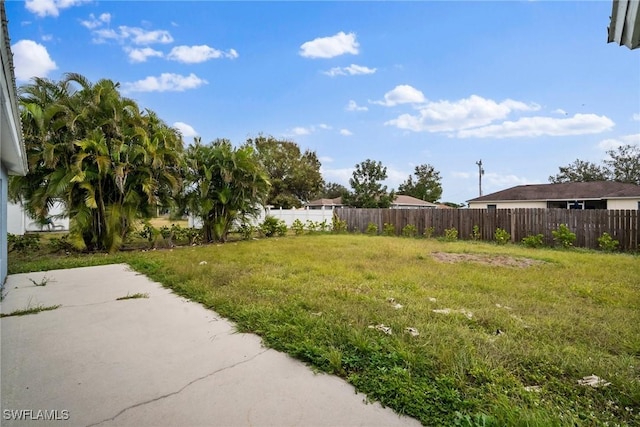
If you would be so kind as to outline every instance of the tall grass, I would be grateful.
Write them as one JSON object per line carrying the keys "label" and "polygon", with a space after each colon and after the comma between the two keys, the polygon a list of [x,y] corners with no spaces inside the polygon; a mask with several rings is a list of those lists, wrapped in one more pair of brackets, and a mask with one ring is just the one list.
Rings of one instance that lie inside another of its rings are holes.
{"label": "tall grass", "polygon": [[[240,330],[259,333],[267,345],[286,352],[320,369],[343,377],[370,397],[428,425],[559,425],[640,424],[640,259],[636,256],[573,250],[528,249],[510,245],[502,246],[473,242],[440,242],[432,240],[354,235],[313,235],[119,255],[121,260],[185,296],[200,302],[236,322]],[[529,258],[541,261],[525,268],[467,262],[443,263],[430,256],[434,251]],[[578,380],[593,373],[611,383],[608,387],[595,388],[578,385]],[[374,328],[381,323],[391,328],[390,336]],[[409,327],[417,329],[418,337],[404,331]]]}

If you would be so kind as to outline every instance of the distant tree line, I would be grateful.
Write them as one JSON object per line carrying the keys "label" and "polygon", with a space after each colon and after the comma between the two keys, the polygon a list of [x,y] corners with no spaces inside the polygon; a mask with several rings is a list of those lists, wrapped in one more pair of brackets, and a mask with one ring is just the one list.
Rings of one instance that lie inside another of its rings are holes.
{"label": "distant tree line", "polygon": [[578,159],[566,166],[559,167],[559,173],[548,178],[551,183],[579,182],[606,181],[613,181],[640,185],[640,146],[636,145],[628,144],[606,151],[609,158],[604,160],[602,164],[598,164],[591,162]]}

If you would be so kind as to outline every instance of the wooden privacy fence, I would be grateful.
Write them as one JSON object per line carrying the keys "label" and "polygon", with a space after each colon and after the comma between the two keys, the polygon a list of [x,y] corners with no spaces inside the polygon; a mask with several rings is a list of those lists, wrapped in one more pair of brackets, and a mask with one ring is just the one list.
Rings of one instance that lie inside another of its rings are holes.
{"label": "wooden privacy fence", "polygon": [[426,230],[433,226],[433,236],[444,236],[445,229],[456,228],[460,239],[471,239],[474,226],[478,225],[481,240],[494,240],[494,234],[497,228],[505,229],[511,236],[511,241],[518,243],[525,237],[542,233],[546,245],[554,245],[552,231],[557,230],[561,224],[566,224],[572,232],[576,233],[577,239],[574,246],[589,248],[598,248],[597,240],[605,231],[620,243],[619,248],[624,251],[634,251],[639,249],[640,233],[639,210],[578,210],[554,209],[375,209],[340,208],[333,211],[342,220],[346,220],[348,231],[365,233],[370,222],[376,224],[381,234],[385,223],[394,225],[397,236],[401,234],[404,226],[413,224],[421,236]]}

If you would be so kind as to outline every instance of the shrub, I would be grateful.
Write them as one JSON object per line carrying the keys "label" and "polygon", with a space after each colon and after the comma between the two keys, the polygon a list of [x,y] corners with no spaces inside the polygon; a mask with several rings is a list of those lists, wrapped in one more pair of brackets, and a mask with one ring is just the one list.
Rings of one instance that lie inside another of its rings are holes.
{"label": "shrub", "polygon": [[330,230],[330,227],[326,220],[326,219],[321,222],[317,222],[315,223],[316,227],[317,230],[321,232],[325,232]]}
{"label": "shrub", "polygon": [[426,238],[432,238],[435,230],[436,229],[432,226],[430,227],[425,228],[423,235]]}
{"label": "shrub", "polygon": [[8,246],[8,252],[15,251],[19,253],[24,254],[28,252],[38,251],[40,248],[40,236],[36,234],[26,234],[21,236],[9,233],[7,234]]}
{"label": "shrub", "polygon": [[143,228],[136,233],[142,238],[147,240],[149,244],[149,248],[156,248],[157,239],[160,234],[160,231],[154,227],[148,222],[145,222]]}
{"label": "shrub", "polygon": [[619,245],[619,241],[612,238],[606,231],[602,236],[597,239],[598,243],[600,249],[606,252],[612,252],[616,250]]}
{"label": "shrub", "polygon": [[552,231],[553,238],[556,243],[562,245],[562,247],[567,248],[572,247],[574,242],[576,241],[576,234],[570,231],[570,230],[566,224],[561,224],[557,230]]}
{"label": "shrub", "polygon": [[393,224],[385,223],[384,222],[383,228],[383,232],[385,236],[394,236],[395,234],[395,227]]}
{"label": "shrub", "polygon": [[522,239],[522,244],[528,247],[533,248],[538,248],[544,246],[544,238],[543,234],[538,234],[536,235],[531,235],[527,236]]}
{"label": "shrub", "polygon": [[345,220],[341,220],[338,216],[334,214],[333,216],[332,223],[332,231],[335,233],[345,233],[347,230],[347,221]]}
{"label": "shrub", "polygon": [[203,239],[203,234],[201,229],[191,228],[186,228],[185,231],[185,236],[188,240],[189,245],[192,245],[201,244]]}
{"label": "shrub", "polygon": [[310,234],[312,234],[318,231],[318,223],[314,222],[310,220],[307,220],[305,223],[305,227]]}
{"label": "shrub", "polygon": [[447,229],[444,230],[444,239],[447,241],[454,241],[458,240],[458,230],[454,227]]}
{"label": "shrub", "polygon": [[55,238],[51,239],[48,243],[49,248],[54,252],[68,252],[75,251],[75,247],[73,245],[69,240],[69,235],[65,235],[60,238]]}
{"label": "shrub", "polygon": [[402,231],[402,235],[405,237],[409,237],[410,238],[415,237],[417,233],[417,229],[415,225],[409,224],[408,224],[403,227]]}
{"label": "shrub", "polygon": [[369,235],[377,235],[378,233],[378,227],[376,223],[370,222],[367,227],[366,232]]}
{"label": "shrub", "polygon": [[480,230],[478,225],[474,225],[473,228],[471,236],[471,239],[475,241],[481,240],[481,235]]}
{"label": "shrub", "polygon": [[299,219],[295,219],[292,224],[290,228],[294,231],[295,235],[299,235],[303,234],[304,230],[304,225]]}
{"label": "shrub", "polygon": [[248,240],[252,238],[254,232],[256,231],[256,227],[255,227],[249,223],[245,222],[243,222],[238,229],[238,231],[241,236],[243,240]]}
{"label": "shrub", "polygon": [[494,234],[495,242],[502,245],[508,243],[511,237],[511,235],[505,230],[501,228],[497,228]]}
{"label": "shrub", "polygon": [[266,237],[272,237],[276,235],[281,236],[286,235],[287,227],[284,221],[278,219],[272,216],[266,216],[263,222],[260,226],[260,230],[264,235]]}

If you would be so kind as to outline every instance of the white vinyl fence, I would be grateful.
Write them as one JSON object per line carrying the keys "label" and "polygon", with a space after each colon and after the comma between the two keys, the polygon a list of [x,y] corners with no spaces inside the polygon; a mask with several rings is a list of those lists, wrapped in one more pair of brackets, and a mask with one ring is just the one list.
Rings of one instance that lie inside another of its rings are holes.
{"label": "white vinyl fence", "polygon": [[[307,209],[303,208],[299,209],[276,209],[266,208],[268,209],[263,209],[257,219],[250,222],[254,225],[258,225],[262,223],[267,215],[271,216],[284,221],[287,226],[291,227],[295,220],[300,220],[303,224],[307,221],[318,222],[322,222],[326,220],[326,223],[331,227],[333,216],[333,208],[311,209]],[[188,221],[189,227],[196,228],[202,228],[202,222],[199,218],[189,215]]]}

